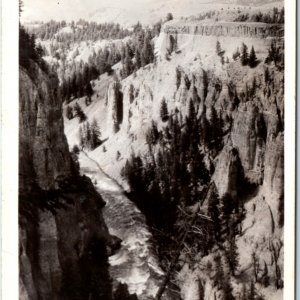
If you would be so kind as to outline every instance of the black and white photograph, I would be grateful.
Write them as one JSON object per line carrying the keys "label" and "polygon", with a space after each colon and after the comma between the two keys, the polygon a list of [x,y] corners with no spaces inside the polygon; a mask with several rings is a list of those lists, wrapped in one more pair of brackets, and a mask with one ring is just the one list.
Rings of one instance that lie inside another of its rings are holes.
{"label": "black and white photograph", "polygon": [[[286,159],[292,159],[295,150],[285,151],[286,119],[294,120],[285,107],[287,100],[292,104],[295,98],[286,96],[286,23],[288,16],[284,0],[50,0],[20,0],[18,7],[18,117],[18,182],[17,186],[18,204],[16,210],[18,225],[17,250],[18,282],[16,288],[20,300],[288,300],[286,287],[293,285],[293,255],[286,256],[286,244],[294,245],[293,227],[286,235],[285,224],[294,224],[294,200],[285,188],[285,179],[294,172],[285,172]],[[292,263],[287,270],[285,261],[290,259]]]}

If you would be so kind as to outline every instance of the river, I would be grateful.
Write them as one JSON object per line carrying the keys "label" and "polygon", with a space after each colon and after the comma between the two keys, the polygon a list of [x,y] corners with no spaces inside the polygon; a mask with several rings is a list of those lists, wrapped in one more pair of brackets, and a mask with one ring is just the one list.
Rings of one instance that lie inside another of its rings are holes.
{"label": "river", "polygon": [[[110,270],[110,274],[115,284],[119,282],[128,284],[129,293],[136,293],[140,300],[153,299],[164,277],[164,273],[159,266],[158,258],[152,249],[152,236],[147,226],[145,218],[135,204],[126,197],[122,188],[117,182],[105,174],[97,162],[93,160],[85,153],[81,153],[79,157],[81,172],[91,178],[94,185],[98,192],[107,203],[103,211],[104,218],[108,227],[110,234],[114,235],[122,240],[121,248],[112,256],[109,257]],[[170,299],[167,295],[163,299]]]}

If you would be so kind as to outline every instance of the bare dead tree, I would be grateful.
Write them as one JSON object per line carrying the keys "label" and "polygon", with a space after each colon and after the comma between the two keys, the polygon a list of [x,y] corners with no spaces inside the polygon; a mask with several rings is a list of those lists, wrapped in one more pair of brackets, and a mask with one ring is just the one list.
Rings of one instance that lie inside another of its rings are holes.
{"label": "bare dead tree", "polygon": [[[170,278],[179,258],[183,247],[184,247],[185,243],[185,241],[190,231],[193,230],[193,227],[197,218],[202,217],[206,220],[210,219],[208,217],[201,214],[200,213],[200,201],[198,207],[195,211],[192,216],[190,223],[188,224],[178,240],[180,241],[178,245],[177,249],[169,266],[169,268],[165,276],[165,277],[160,286],[155,297],[155,300],[160,300],[170,280]],[[211,184],[209,184],[204,198],[206,199],[211,186]],[[201,233],[201,229],[197,228],[197,233]]]}
{"label": "bare dead tree", "polygon": [[256,253],[253,251],[251,255],[252,257],[252,259],[253,273],[255,280],[256,283],[258,278],[259,264],[258,259]]}

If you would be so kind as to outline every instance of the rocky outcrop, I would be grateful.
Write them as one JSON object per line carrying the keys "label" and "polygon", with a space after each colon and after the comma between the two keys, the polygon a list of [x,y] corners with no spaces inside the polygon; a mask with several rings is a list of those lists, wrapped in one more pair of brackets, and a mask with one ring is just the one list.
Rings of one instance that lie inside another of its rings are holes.
{"label": "rocky outcrop", "polygon": [[93,298],[106,300],[111,298],[111,286],[107,263],[107,248],[112,240],[102,216],[101,210],[105,203],[96,191],[88,178],[80,176],[69,152],[67,142],[63,132],[62,104],[57,94],[57,79],[45,73],[33,62],[29,73],[24,69],[20,68],[20,92],[19,167],[19,231],[20,299],[38,300],[43,299],[88,299]]}
{"label": "rocky outcrop", "polygon": [[261,38],[270,37],[284,37],[284,26],[279,24],[274,24],[243,22],[223,22],[203,21],[196,23],[182,23],[184,24],[174,22],[168,23],[163,27],[163,32],[173,36],[173,38],[176,42],[176,34],[187,34],[207,36],[218,36],[241,37]]}
{"label": "rocky outcrop", "polygon": [[[230,61],[232,56],[243,41],[249,48],[254,44],[255,50],[260,49],[256,54],[260,56],[264,56],[264,52],[270,44],[273,39],[277,39],[281,44],[284,36],[284,26],[281,24],[274,24],[243,22],[216,22],[210,21],[188,22],[174,20],[164,24],[156,46],[156,53],[163,58],[167,57],[173,53],[179,54],[183,53],[186,55],[184,59],[188,56],[192,55],[202,60],[210,56],[215,52],[216,46],[216,42],[219,41],[224,55],[225,60],[227,56]],[[214,59],[207,62],[211,69],[215,63]]]}
{"label": "rocky outcrop", "polygon": [[20,169],[20,190],[28,190],[28,181],[35,176],[36,184],[47,191],[56,187],[56,180],[60,177],[69,177],[72,173],[72,165],[65,136],[62,134],[63,130],[63,124],[61,108],[61,104],[56,97],[56,84],[55,79],[49,80],[45,74],[36,66],[34,76],[37,78],[33,81],[23,69],[20,70],[20,110],[19,119]]}
{"label": "rocky outcrop", "polygon": [[121,86],[119,82],[113,82],[110,86],[107,93],[109,101],[108,105],[108,109],[110,118],[108,120],[108,125],[110,128],[112,123],[113,124],[112,129],[112,133],[114,133],[118,132],[123,121],[123,94],[121,90]]}
{"label": "rocky outcrop", "polygon": [[265,159],[264,180],[263,185],[265,189],[266,200],[271,208],[275,218],[274,222],[276,224],[280,223],[280,219],[283,214],[283,205],[282,205],[284,190],[283,192],[284,180],[284,136],[281,132],[277,137],[271,136],[268,138],[265,155]]}
{"label": "rocky outcrop", "polygon": [[224,196],[228,192],[235,200],[237,196],[237,184],[239,180],[239,176],[240,160],[237,150],[233,147],[232,142],[228,140],[223,150],[220,154],[215,161],[215,171],[213,177],[213,179],[216,184],[217,189],[220,197]]}
{"label": "rocky outcrop", "polygon": [[266,127],[261,110],[251,102],[247,102],[247,103],[239,105],[238,109],[234,116],[233,126],[231,136],[233,144],[239,151],[242,163],[249,179],[257,183],[261,183],[263,176],[264,157],[265,151],[266,133]]}

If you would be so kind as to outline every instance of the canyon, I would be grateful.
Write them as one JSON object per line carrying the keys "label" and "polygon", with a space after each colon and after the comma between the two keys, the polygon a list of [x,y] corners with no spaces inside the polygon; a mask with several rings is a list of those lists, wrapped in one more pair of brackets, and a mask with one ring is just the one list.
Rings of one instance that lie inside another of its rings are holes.
{"label": "canyon", "polygon": [[[89,104],[86,97],[68,99],[68,103],[62,103],[59,94],[59,79],[56,74],[42,70],[36,63],[32,62],[29,69],[20,68],[19,193],[20,210],[19,227],[20,299],[118,299],[113,296],[119,284],[125,284],[133,299],[153,299],[169,272],[162,263],[155,234],[147,216],[130,197],[132,188],[124,173],[124,169],[133,156],[140,157],[142,162],[155,162],[162,148],[161,144],[150,145],[147,138],[154,123],[162,136],[174,118],[180,119],[182,132],[186,129],[192,105],[195,110],[197,122],[212,131],[219,125],[222,130],[218,146],[213,148],[202,143],[202,135],[196,143],[208,173],[207,196],[197,200],[201,213],[207,216],[214,187],[221,200],[226,196],[241,204],[243,215],[234,238],[238,260],[237,270],[228,276],[234,299],[241,299],[245,286],[253,282],[259,299],[282,299],[283,290],[284,222],[283,218],[284,148],[284,65],[266,59],[275,40],[278,51],[283,51],[284,25],[246,22],[204,21],[177,19],[164,23],[160,33],[152,39],[155,60],[126,76],[121,76],[121,62],[114,65],[111,73],[104,73],[91,82],[93,91]],[[215,283],[218,270],[217,257],[227,269],[226,252],[229,241],[216,243],[208,253],[198,252],[191,261],[185,253],[179,253],[171,284],[166,286],[162,299],[196,300],[201,299],[225,299],[224,290]],[[74,108],[76,104],[80,106],[88,122],[96,121],[101,131],[101,143],[94,149],[85,149],[80,140],[79,129],[83,123],[77,117],[67,118],[67,108]],[[234,56],[238,48],[242,52],[243,45],[255,48],[256,56],[255,66],[243,65],[240,58]],[[163,120],[160,109],[164,100],[167,106],[168,121]],[[82,42],[77,57],[83,57],[82,53],[89,53]],[[195,211],[195,205],[186,205],[187,211]],[[88,45],[92,49],[97,44],[92,42]],[[189,173],[192,167],[189,163],[186,168]]]}

